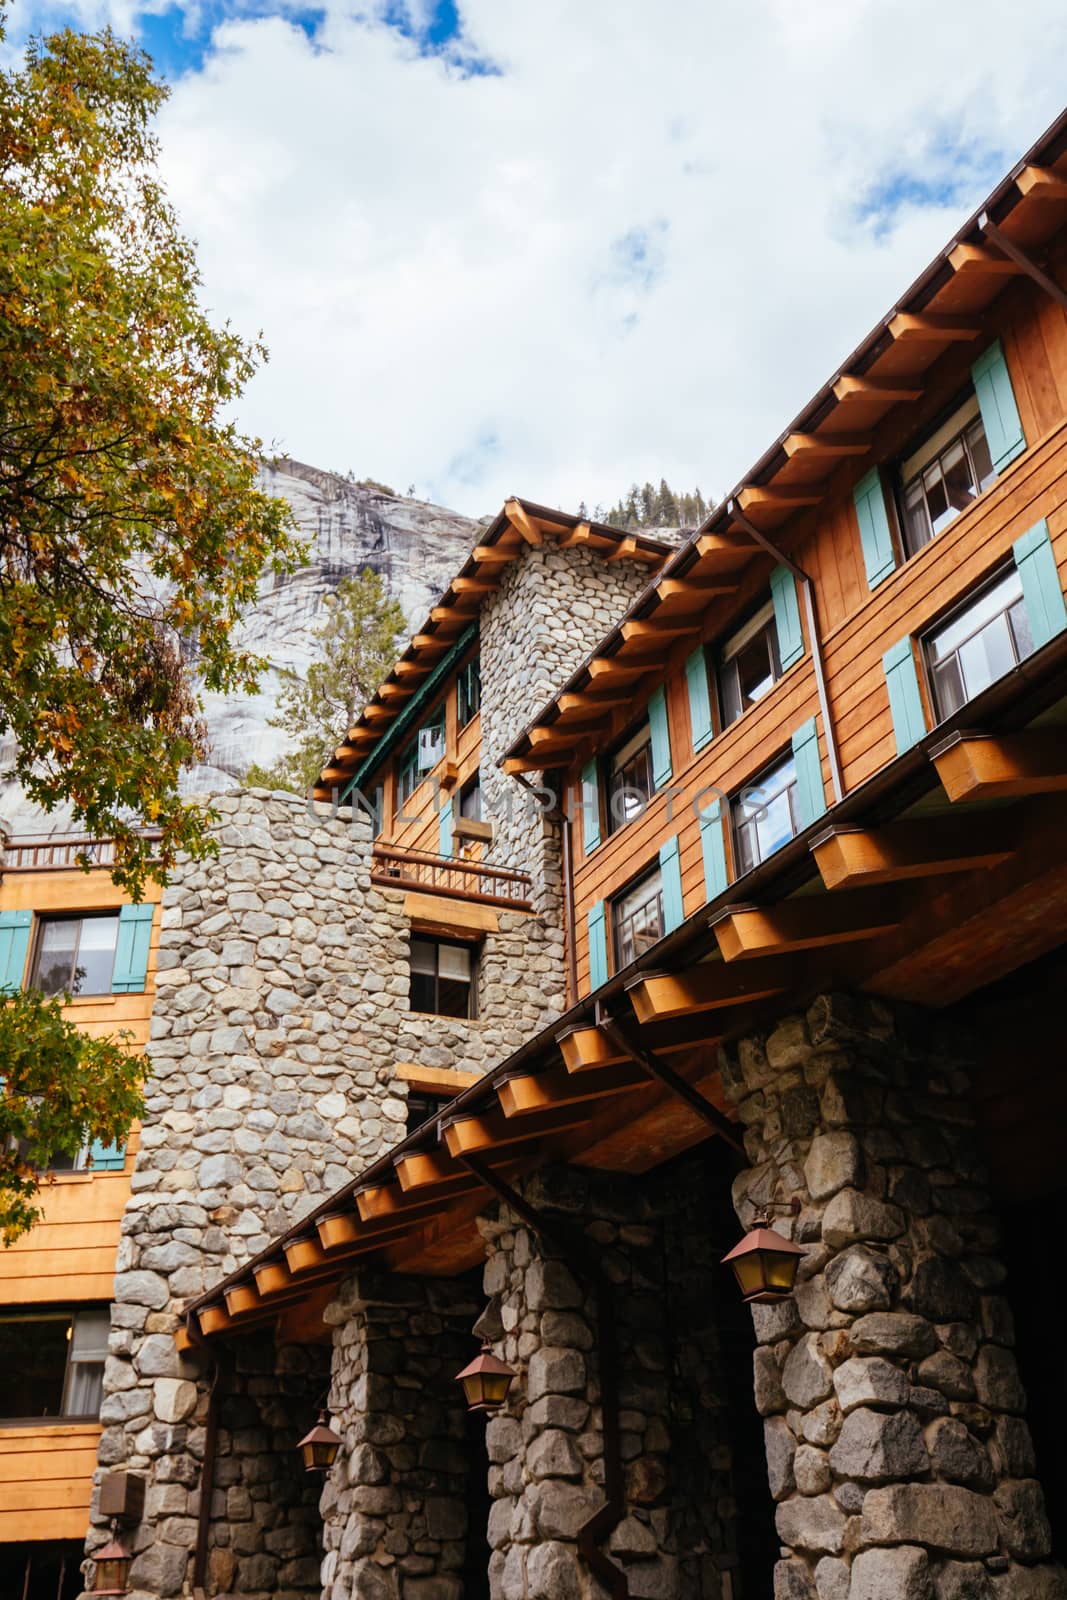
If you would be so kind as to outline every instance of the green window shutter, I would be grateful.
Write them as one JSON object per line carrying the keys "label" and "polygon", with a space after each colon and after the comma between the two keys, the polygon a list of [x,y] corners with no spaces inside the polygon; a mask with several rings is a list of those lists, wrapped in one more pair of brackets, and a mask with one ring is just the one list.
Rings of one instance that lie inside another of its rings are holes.
{"label": "green window shutter", "polygon": [[819,752],[816,721],[813,717],[793,733],[791,741],[796,770],[798,807],[801,826],[807,828],[827,811]]}
{"label": "green window shutter", "polygon": [[589,911],[587,920],[588,924],[590,983],[591,990],[595,990],[608,980],[608,960],[605,915],[605,903],[599,900]]}
{"label": "green window shutter", "polygon": [[651,745],[654,786],[657,790],[670,781],[672,774],[671,755],[665,693],[662,685],[654,692],[649,701],[648,712],[651,734]]}
{"label": "green window shutter", "polygon": [[972,376],[994,469],[998,474],[1027,447],[1001,342],[998,338],[972,366]]}
{"label": "green window shutter", "polygon": [[686,675],[690,713],[692,744],[694,753],[703,748],[712,739],[713,731],[706,654],[703,645],[690,655],[686,662]]}
{"label": "green window shutter", "polygon": [[787,567],[780,565],[772,573],[770,583],[777,634],[781,667],[785,670],[803,657],[804,645],[794,575]]}
{"label": "green window shutter", "polygon": [[597,762],[594,758],[583,769],[581,775],[583,830],[583,846],[586,856],[601,843],[600,805]]}
{"label": "green window shutter", "polygon": [[125,1167],[126,1142],[105,1145],[97,1139],[90,1148],[91,1171],[121,1170]]}
{"label": "green window shutter", "polygon": [[453,803],[451,799],[441,806],[438,814],[439,828],[439,856],[447,858],[453,857]]}
{"label": "green window shutter", "polygon": [[1044,518],[1013,544],[1014,561],[1020,576],[1034,646],[1039,649],[1067,626],[1067,610],[1046,522]]}
{"label": "green window shutter", "polygon": [[666,841],[659,850],[664,921],[665,932],[670,932],[684,920],[684,911],[678,837],[674,836]]}
{"label": "green window shutter", "polygon": [[111,989],[113,993],[143,992],[146,984],[147,967],[154,907],[151,903],[135,904],[121,907]]}
{"label": "green window shutter", "polygon": [[27,960],[32,922],[32,912],[28,910],[0,912],[0,993],[15,993],[21,989]]}
{"label": "green window shutter", "polygon": [[886,678],[898,755],[902,754],[920,740],[927,732],[911,639],[907,636],[883,655],[883,666]]}
{"label": "green window shutter", "polygon": [[855,487],[854,501],[868,585],[871,590],[892,573],[896,566],[896,558],[879,469],[874,467]]}
{"label": "green window shutter", "polygon": [[728,888],[728,876],[721,801],[716,801],[709,807],[702,807],[700,811],[700,830],[705,879],[706,900],[711,901]]}

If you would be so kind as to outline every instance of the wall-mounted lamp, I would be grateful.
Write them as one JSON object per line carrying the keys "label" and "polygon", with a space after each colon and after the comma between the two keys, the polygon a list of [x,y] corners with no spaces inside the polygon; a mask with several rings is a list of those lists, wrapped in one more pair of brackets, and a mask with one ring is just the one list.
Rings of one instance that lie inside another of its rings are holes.
{"label": "wall-mounted lamp", "polygon": [[301,1452],[305,1467],[308,1472],[326,1472],[332,1467],[343,1442],[342,1438],[327,1425],[325,1411],[320,1411],[317,1423],[299,1443],[297,1447]]}
{"label": "wall-mounted lamp", "polygon": [[494,1355],[486,1343],[479,1355],[466,1367],[456,1375],[456,1381],[461,1383],[471,1411],[495,1412],[503,1405],[516,1374],[513,1369]]}
{"label": "wall-mounted lamp", "polygon": [[133,1558],[131,1554],[118,1539],[113,1523],[111,1541],[94,1554],[95,1572],[92,1594],[99,1596],[121,1596],[129,1593],[129,1579]]}
{"label": "wall-mounted lamp", "polygon": [[768,1205],[756,1219],[756,1224],[722,1260],[722,1264],[730,1263],[746,1303],[775,1303],[787,1299],[793,1292],[802,1249],[769,1226],[769,1212],[773,1210],[785,1211],[795,1216],[801,1211],[799,1198],[795,1197],[788,1205]]}

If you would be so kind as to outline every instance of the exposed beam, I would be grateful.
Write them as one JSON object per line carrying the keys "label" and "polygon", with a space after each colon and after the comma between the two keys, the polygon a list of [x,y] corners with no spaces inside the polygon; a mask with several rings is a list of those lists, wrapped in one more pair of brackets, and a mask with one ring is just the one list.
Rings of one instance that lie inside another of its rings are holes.
{"label": "exposed beam", "polygon": [[506,565],[515,559],[522,540],[515,542],[507,542],[501,541],[494,545],[479,545],[472,551],[470,559],[479,564],[494,565]]}
{"label": "exposed beam", "polygon": [[455,1095],[481,1081],[483,1074],[456,1069],[428,1067],[417,1063],[401,1062],[394,1069],[394,1075],[415,1091],[433,1094],[444,1093]]}
{"label": "exposed beam", "polygon": [[404,699],[410,697],[415,691],[417,685],[398,682],[385,681],[380,687],[378,693],[381,699],[387,701],[397,699]]}
{"label": "exposed beam", "polygon": [[254,1269],[255,1282],[260,1295],[264,1297],[284,1293],[298,1285],[298,1280],[284,1261],[276,1261],[267,1263]]}
{"label": "exposed beam", "polygon": [[871,437],[858,434],[830,434],[792,433],[784,440],[783,448],[788,458],[804,460],[833,459],[865,455],[871,449]]}
{"label": "exposed beam", "polygon": [[[395,676],[402,679],[407,678],[424,678],[431,668],[427,662],[408,660],[400,660],[393,669]],[[428,639],[444,648],[444,641],[438,641],[432,636],[420,636]]]}
{"label": "exposed beam", "polygon": [[1000,814],[980,814],[904,820],[878,828],[833,827],[814,841],[811,848],[825,886],[829,889],[856,887],[969,871],[998,864],[1013,853],[1012,831]]}
{"label": "exposed beam", "polygon": [[[401,1189],[397,1182],[373,1186],[357,1191],[354,1197],[358,1213],[364,1222],[387,1222],[391,1219],[400,1222],[434,1209],[440,1204],[438,1199],[412,1197],[411,1193]],[[450,1189],[450,1195],[463,1192],[463,1184],[459,1183]]]}
{"label": "exposed beam", "polygon": [[724,960],[733,961],[819,948],[871,938],[894,929],[902,919],[901,905],[891,890],[879,889],[797,897],[770,907],[733,907],[720,914],[711,925]]}
{"label": "exposed beam", "polygon": [[788,960],[771,959],[765,962],[746,964],[739,968],[720,961],[702,963],[676,974],[649,974],[626,991],[639,1022],[644,1024],[750,1002],[779,993],[788,987],[796,966]]}
{"label": "exposed beam", "polygon": [[637,539],[628,535],[618,542],[605,558],[609,564],[623,559],[631,559],[635,557],[637,552]]}
{"label": "exposed beam", "polygon": [[882,398],[892,403],[918,400],[923,394],[922,388],[900,380],[874,377],[855,374],[841,374],[833,383],[833,393],[839,402],[852,397],[865,398]]}
{"label": "exposed beam", "polygon": [[222,1304],[205,1306],[197,1314],[197,1319],[202,1334],[208,1336],[227,1331],[232,1325],[232,1320],[228,1312]]}
{"label": "exposed beam", "polygon": [[981,336],[982,330],[976,318],[963,318],[926,313],[914,313],[898,312],[889,322],[888,331],[895,342],[968,342]]}
{"label": "exposed beam", "polygon": [[591,682],[619,680],[631,682],[663,662],[657,657],[650,657],[643,661],[636,661],[612,656],[595,658],[588,663],[587,670]]}
{"label": "exposed beam", "polygon": [[567,746],[578,740],[586,733],[596,731],[599,722],[590,722],[569,724],[565,727],[555,723],[544,726],[537,726],[528,730],[527,738],[532,749],[538,749],[544,746]]}
{"label": "exposed beam", "polygon": [[999,247],[1018,271],[1027,275],[1062,308],[1067,309],[1067,291],[1043,270],[1041,266],[991,220],[986,213],[978,220],[983,233]]}
{"label": "exposed beam", "polygon": [[239,1284],[226,1291],[224,1296],[227,1311],[232,1318],[260,1311],[265,1307],[258,1289],[255,1285],[245,1285]]}
{"label": "exposed beam", "polygon": [[564,714],[574,711],[588,710],[593,711],[608,711],[624,706],[631,706],[633,696],[616,693],[596,694],[589,692],[576,691],[561,694],[556,702],[560,710]]}
{"label": "exposed beam", "polygon": [[675,599],[691,599],[697,607],[702,607],[715,598],[736,594],[739,586],[731,583],[724,583],[712,578],[696,578],[685,577],[674,579],[664,579],[657,586],[655,591],[662,603]]}
{"label": "exposed beam", "polygon": [[565,1104],[553,1107],[541,1114],[508,1119],[499,1107],[477,1116],[459,1118],[443,1128],[444,1141],[449,1154],[456,1160],[470,1154],[483,1153],[538,1139],[545,1135],[561,1132],[581,1125],[588,1119],[584,1105]]}
{"label": "exposed beam", "polygon": [[357,1214],[349,1212],[326,1215],[319,1218],[316,1225],[320,1241],[325,1251],[331,1251],[341,1246],[358,1243],[363,1237],[363,1229]]}
{"label": "exposed beam", "polygon": [[959,732],[930,751],[930,756],[946,794],[952,802],[1022,796],[1067,791],[1067,730],[1036,730],[1017,734],[995,736],[972,732]]}
{"label": "exposed beam", "polygon": [[976,276],[1018,276],[1023,269],[1011,259],[998,254],[981,244],[960,243],[951,251],[948,258],[954,272],[972,274]]}
{"label": "exposed beam", "polygon": [[582,522],[566,532],[558,541],[559,547],[565,549],[585,543],[590,539],[591,531],[588,523]]}
{"label": "exposed beam", "polygon": [[819,504],[823,497],[822,490],[768,486],[748,485],[740,490],[736,498],[741,508],[747,511],[755,509],[781,509],[800,508]]}
{"label": "exposed beam", "polygon": [[1029,198],[1044,200],[1067,201],[1067,178],[1049,169],[1032,166],[1027,166],[1019,173],[1015,180],[1021,194]]}
{"label": "exposed beam", "polygon": [[527,544],[534,547],[542,546],[543,540],[543,532],[532,520],[516,498],[506,501],[505,512],[509,521]]}
{"label": "exposed beam", "polygon": [[435,1150],[423,1152],[411,1152],[397,1158],[393,1164],[401,1187],[406,1192],[437,1186],[453,1185],[464,1180],[467,1175],[464,1169],[458,1167],[442,1152]]}
{"label": "exposed beam", "polygon": [[586,1102],[629,1091],[646,1081],[643,1074],[617,1067],[581,1073],[573,1073],[558,1067],[534,1074],[520,1075],[505,1080],[497,1085],[496,1094],[505,1118],[522,1119],[533,1114],[546,1112],[559,1105]]}
{"label": "exposed beam", "polygon": [[420,651],[435,650],[443,651],[450,647],[451,641],[437,634],[418,633],[411,639],[411,647]]}
{"label": "exposed beam", "polygon": [[625,1061],[628,1057],[596,1027],[570,1028],[556,1038],[568,1072],[577,1074]]}
{"label": "exposed beam", "polygon": [[620,630],[623,638],[627,643],[643,641],[660,640],[682,636],[691,631],[690,627],[658,623],[654,617],[648,620],[631,619],[622,623]]}
{"label": "exposed beam", "polygon": [[451,587],[454,593],[458,595],[473,595],[480,596],[492,592],[496,586],[494,583],[485,581],[471,577],[458,576],[452,580]]}
{"label": "exposed beam", "polygon": [[311,1271],[326,1265],[327,1258],[317,1235],[311,1235],[290,1242],[283,1247],[287,1265],[294,1274]]}
{"label": "exposed beam", "polygon": [[432,608],[430,614],[430,620],[441,626],[454,626],[458,631],[462,631],[469,621],[469,617],[453,607],[439,605]]}

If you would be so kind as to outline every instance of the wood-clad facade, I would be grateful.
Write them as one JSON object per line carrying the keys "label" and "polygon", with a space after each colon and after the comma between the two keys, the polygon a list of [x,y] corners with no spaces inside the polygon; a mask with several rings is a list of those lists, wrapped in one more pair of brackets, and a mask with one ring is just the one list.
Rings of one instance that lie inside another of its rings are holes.
{"label": "wood-clad facade", "polygon": [[[112,1299],[122,1220],[129,1200],[140,1131],[135,1124],[121,1150],[96,1152],[77,1169],[43,1173],[39,1197],[41,1222],[0,1254],[0,1322],[34,1340],[37,1328],[67,1321],[72,1332],[79,1312],[106,1311]],[[85,1537],[101,1426],[95,1415],[62,1416],[57,1373],[55,1391],[46,1397],[51,1415],[0,1416],[0,1563],[11,1582],[49,1585],[77,1582],[76,1554],[60,1547]],[[116,887],[105,864],[83,872],[72,861],[84,842],[56,839],[40,842],[11,840],[0,863],[0,930],[7,929],[5,985],[9,988],[28,986],[34,976],[46,925],[84,917],[120,917],[130,898]],[[124,1035],[127,1048],[140,1054],[149,1039],[160,931],[160,886],[151,882],[131,930],[126,957],[118,946],[106,992],[73,995],[63,1004],[64,1015],[87,1033],[99,1037]],[[10,933],[20,942],[12,952]]]}

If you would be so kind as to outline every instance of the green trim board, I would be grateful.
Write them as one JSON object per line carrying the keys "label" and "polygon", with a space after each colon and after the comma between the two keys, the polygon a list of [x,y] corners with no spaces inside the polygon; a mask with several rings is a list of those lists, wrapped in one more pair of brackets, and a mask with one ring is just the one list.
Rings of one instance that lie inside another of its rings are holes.
{"label": "green trim board", "polygon": [[146,986],[147,968],[155,906],[149,903],[122,906],[119,915],[119,924],[111,986],[111,993],[143,992]]}
{"label": "green trim board", "polygon": [[1042,519],[1013,543],[1013,558],[1020,577],[1033,645],[1036,650],[1046,644],[1067,626],[1067,611],[1046,520]]}
{"label": "green trim board", "polygon": [[362,790],[366,779],[404,736],[417,717],[420,709],[433,695],[459,659],[478,635],[479,624],[477,620],[463,633],[430,674],[358,767],[339,797],[339,803],[345,803],[354,790]]}
{"label": "green trim board", "polygon": [[677,835],[666,840],[660,848],[658,855],[661,877],[661,891],[664,921],[664,932],[669,933],[684,921],[684,907],[680,864],[679,839]]}
{"label": "green trim board", "polygon": [[32,912],[28,910],[10,910],[0,912],[0,994],[17,992],[21,989],[28,955],[32,923]]}

